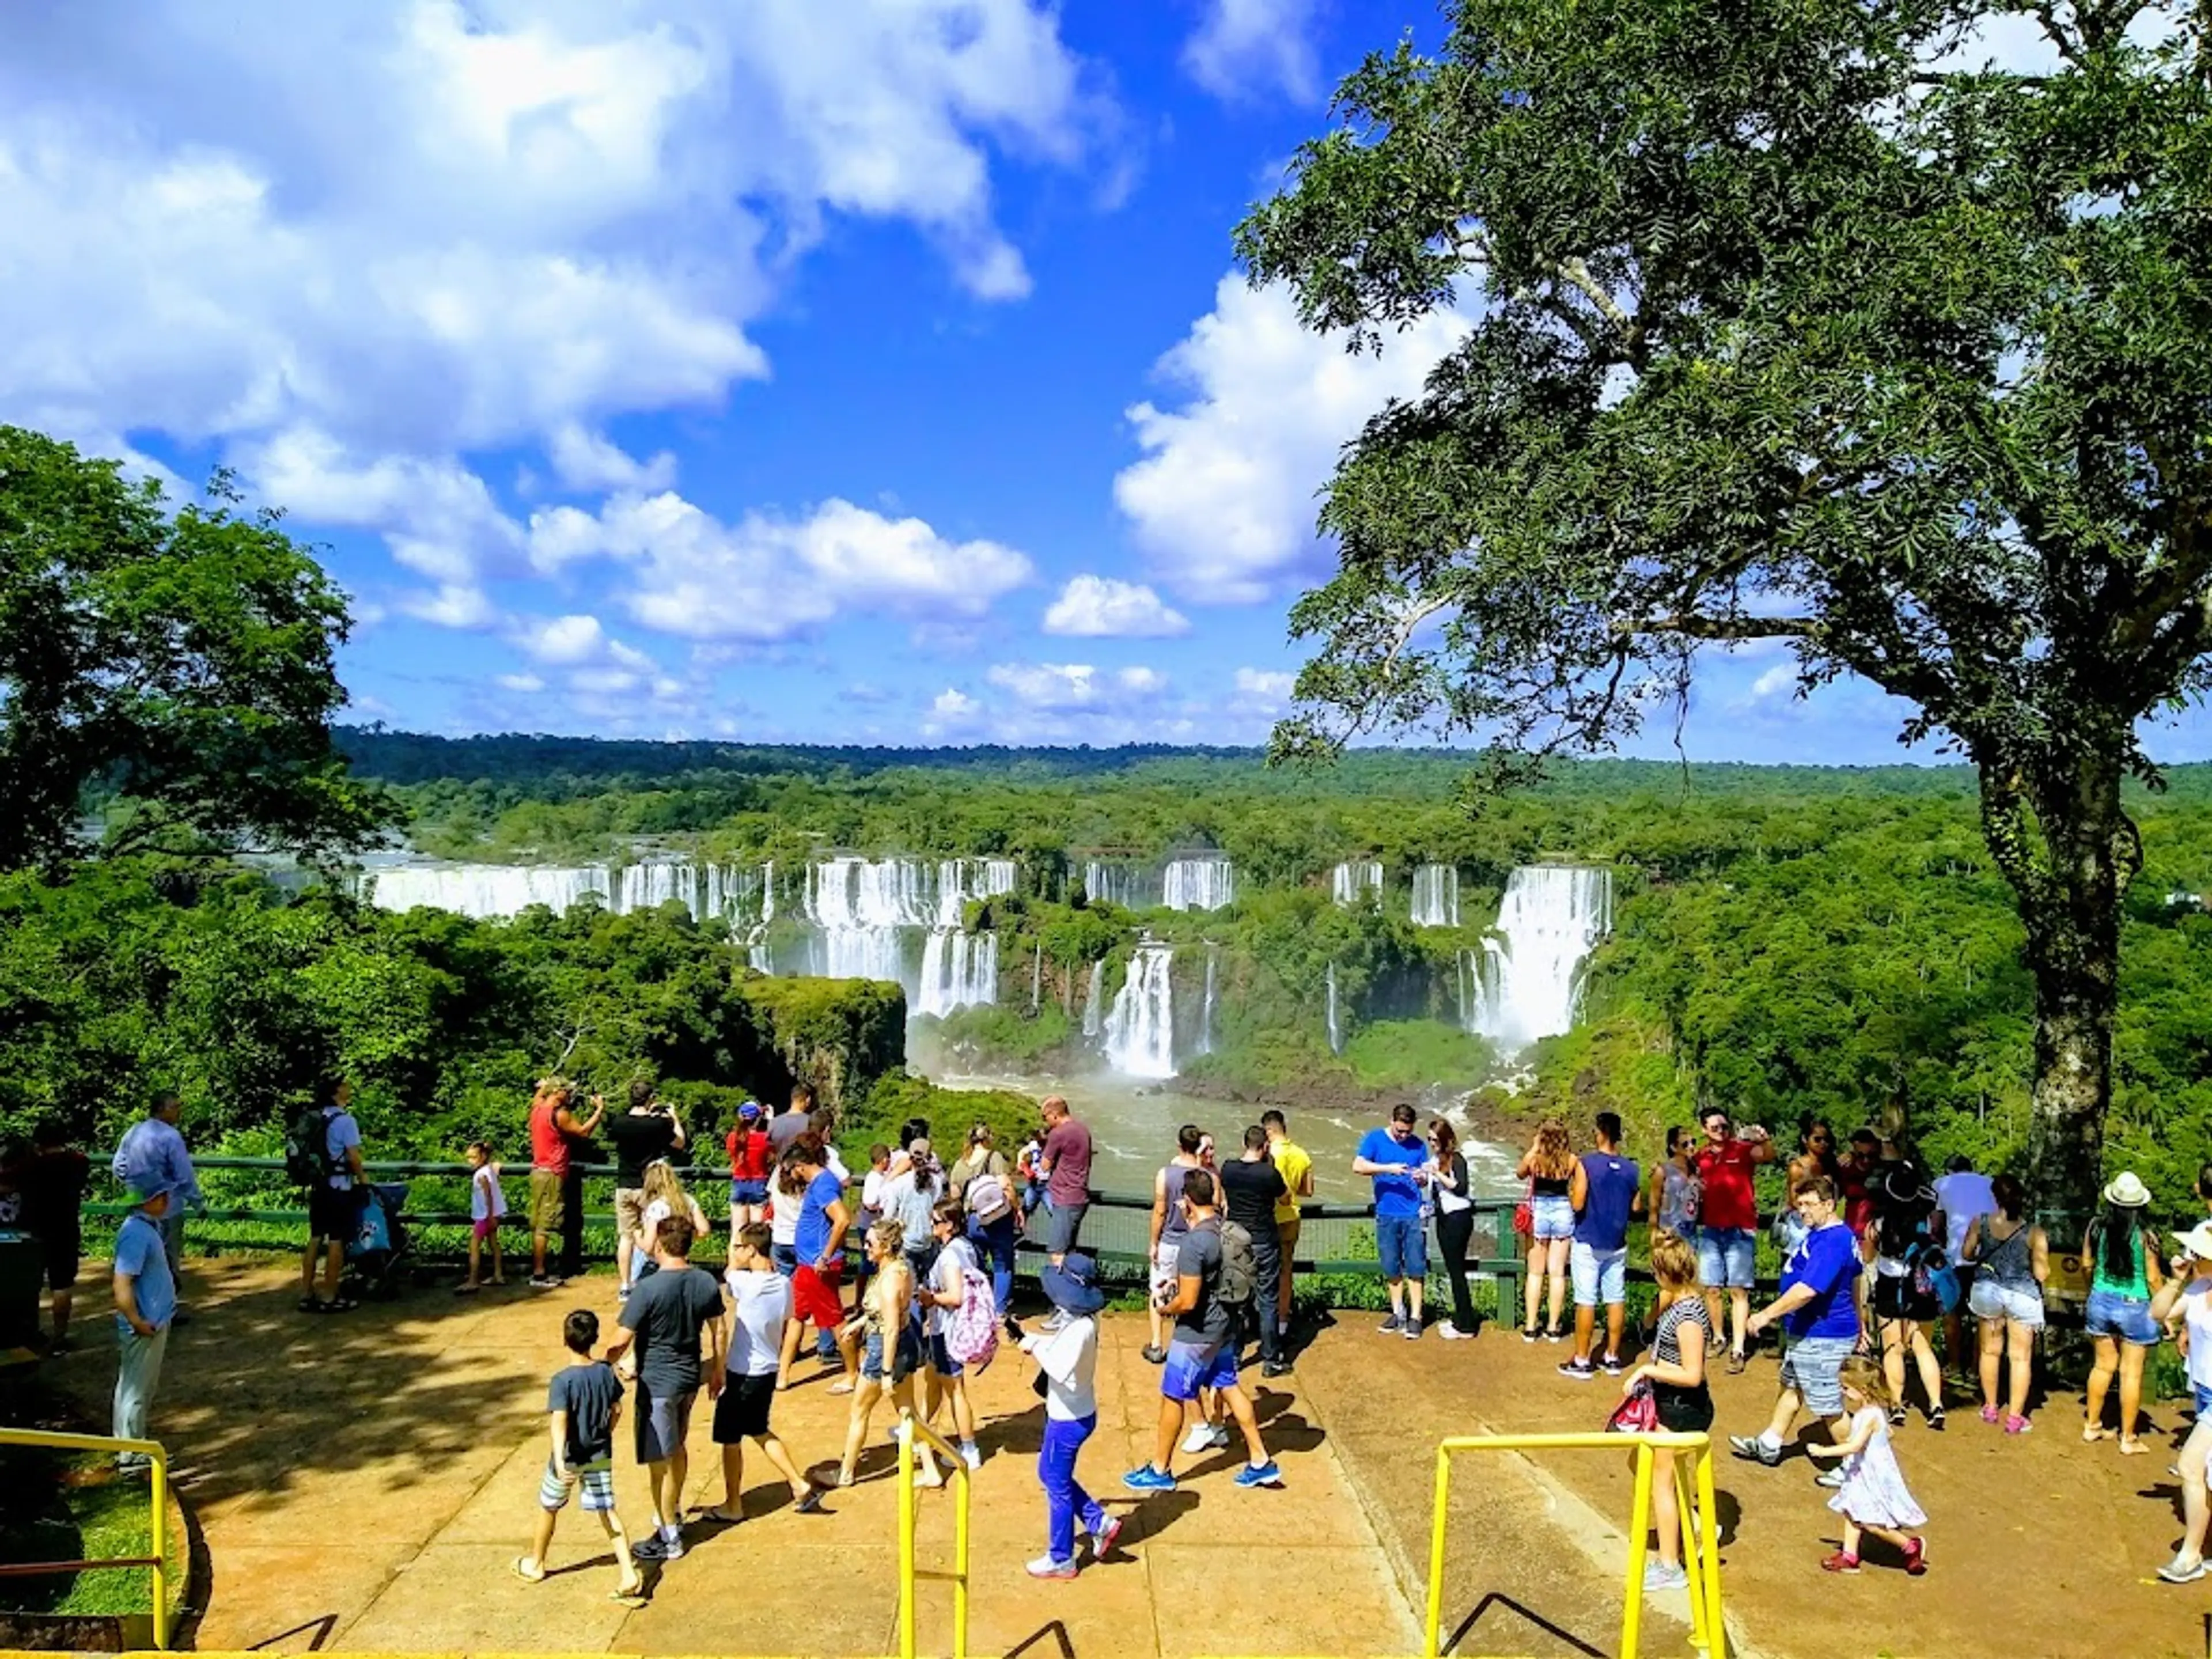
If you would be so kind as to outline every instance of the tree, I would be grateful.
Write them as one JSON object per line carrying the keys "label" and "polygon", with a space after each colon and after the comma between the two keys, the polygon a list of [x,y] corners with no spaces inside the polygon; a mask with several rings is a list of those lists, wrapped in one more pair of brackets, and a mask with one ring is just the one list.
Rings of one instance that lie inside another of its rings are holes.
{"label": "tree", "polygon": [[[207,507],[188,504],[171,513],[158,483],[125,482],[115,463],[82,458],[72,447],[21,428],[0,425],[0,772],[7,780],[8,811],[0,817],[0,869],[58,866],[97,851],[289,849],[315,856],[370,844],[392,818],[386,796],[351,777],[331,742],[330,720],[347,700],[331,659],[349,627],[343,596],[308,553],[282,533],[273,512],[240,518],[226,477],[218,474]],[[88,811],[106,806],[107,824],[97,844],[83,825]]]}
{"label": "tree", "polygon": [[[2037,1022],[2030,1171],[2046,1204],[2081,1206],[2096,1186],[2109,1098],[2121,896],[2142,858],[2121,781],[2159,779],[2137,724],[2202,692],[2212,622],[2212,149],[2205,17],[2117,0],[1457,0],[1443,52],[1375,55],[1339,89],[1337,130],[1301,149],[1288,186],[1240,226],[1237,247],[1254,282],[1286,281],[1310,327],[1349,330],[1353,349],[1439,307],[1462,307],[1470,328],[1416,399],[1377,416],[1341,457],[1320,517],[1340,545],[1339,574],[1294,608],[1293,632],[1322,641],[1275,751],[1311,754],[1376,726],[1492,734],[1504,777],[1534,757],[1605,748],[1655,710],[1683,708],[1699,649],[1754,641],[1794,653],[1802,691],[1854,673],[1913,705],[1900,735],[1960,750],[1978,771],[1984,831],[2024,920]],[[2049,61],[2027,74],[1989,66],[1984,30],[2025,23]]]}

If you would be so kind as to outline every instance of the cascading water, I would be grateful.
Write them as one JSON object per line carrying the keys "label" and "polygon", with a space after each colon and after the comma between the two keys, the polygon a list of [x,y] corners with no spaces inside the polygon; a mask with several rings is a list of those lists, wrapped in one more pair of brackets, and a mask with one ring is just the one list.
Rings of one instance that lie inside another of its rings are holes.
{"label": "cascading water", "polygon": [[1103,1003],[1105,962],[1102,959],[1091,964],[1085,1007],[1083,1031],[1085,1037],[1094,1039],[1100,1037],[1103,1031],[1104,1012]]}
{"label": "cascading water", "polygon": [[1383,867],[1378,860],[1356,860],[1340,864],[1334,869],[1332,884],[1334,902],[1341,907],[1350,908],[1359,904],[1369,892],[1380,893],[1383,886]]}
{"label": "cascading water", "polygon": [[1234,899],[1234,874],[1230,860],[1218,857],[1176,858],[1166,864],[1163,882],[1163,907],[1184,911],[1213,911],[1227,907]]}
{"label": "cascading water", "polygon": [[378,907],[398,912],[419,907],[436,908],[477,918],[507,918],[538,904],[562,913],[587,896],[597,896],[611,911],[625,914],[680,902],[697,921],[720,920],[746,927],[773,919],[773,866],[760,869],[665,860],[617,867],[608,866],[401,865],[371,872],[362,878],[363,896]]}
{"label": "cascading water", "polygon": [[1538,1038],[1564,1033],[1573,1024],[1580,998],[1583,969],[1592,950],[1611,927],[1612,884],[1610,870],[1553,866],[1517,868],[1508,880],[1494,936],[1486,939],[1479,961],[1471,951],[1462,954],[1462,1016],[1467,1028],[1513,1051]]}
{"label": "cascading water", "polygon": [[1461,926],[1457,869],[1452,866],[1428,865],[1419,867],[1413,878],[1411,919],[1415,927],[1456,928]]}
{"label": "cascading water", "polygon": [[1207,1055],[1213,1052],[1213,1034],[1217,991],[1218,953],[1214,946],[1208,945],[1202,1008],[1200,1053]]}
{"label": "cascading water", "polygon": [[1334,963],[1328,966],[1326,975],[1326,1017],[1328,1042],[1332,1054],[1340,1054],[1343,1049],[1340,1024],[1337,985]]}
{"label": "cascading water", "polygon": [[[964,925],[967,903],[1012,891],[1018,880],[1018,866],[1011,859],[956,860],[935,863],[905,858],[875,860],[842,854],[809,868],[804,916],[819,934],[810,945],[810,971],[831,978],[880,978],[902,984],[915,1013],[942,1016],[957,1007],[996,1001],[997,939],[994,933],[967,933]],[[918,969],[909,971],[909,938],[926,929]]]}
{"label": "cascading water", "polygon": [[921,979],[911,1005],[915,1014],[943,1016],[959,1007],[996,1001],[998,935],[988,931],[971,934],[957,929],[932,931],[925,942]]}
{"label": "cascading water", "polygon": [[1129,962],[1126,978],[1104,1024],[1105,1056],[1113,1070],[1135,1078],[1167,1079],[1176,1075],[1173,1050],[1172,951],[1169,947],[1150,943],[1138,945]]}
{"label": "cascading water", "polygon": [[1083,884],[1086,898],[1126,908],[1140,908],[1139,872],[1132,866],[1091,860],[1085,864]]}

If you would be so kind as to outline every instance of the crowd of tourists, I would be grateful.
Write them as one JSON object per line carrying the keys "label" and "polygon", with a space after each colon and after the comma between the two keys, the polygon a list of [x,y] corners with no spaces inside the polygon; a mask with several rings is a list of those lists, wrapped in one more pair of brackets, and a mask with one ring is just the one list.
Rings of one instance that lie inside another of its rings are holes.
{"label": "crowd of tourists", "polygon": [[[859,1478],[878,1406],[934,1425],[969,1469],[983,1461],[970,1385],[1010,1344],[1032,1362],[1046,1425],[1037,1467],[1048,1542],[1030,1572],[1060,1578],[1110,1553],[1121,1527],[1078,1480],[1079,1454],[1097,1427],[1098,1272],[1079,1244],[1091,1201],[1091,1137],[1058,1097],[1012,1158],[979,1121],[945,1162],[922,1120],[908,1121],[856,1178],[836,1148],[836,1116],[799,1086],[780,1113],[746,1101],[723,1140],[728,1198],[712,1215],[679,1173],[703,1160],[678,1112],[640,1082],[618,1112],[552,1078],[532,1098],[527,1213],[532,1285],[559,1285],[581,1208],[577,1173],[599,1137],[613,1149],[617,1241],[612,1338],[593,1310],[569,1313],[561,1332],[570,1360],[552,1377],[538,1532],[515,1572],[538,1580],[559,1511],[578,1494],[617,1547],[620,1596],[641,1593],[641,1565],[682,1558],[690,1418],[705,1392],[725,1486],[708,1519],[739,1519],[745,1447],[756,1447],[806,1515]],[[1572,1344],[1556,1368],[1565,1380],[1619,1379],[1624,1421],[1702,1432],[1715,1423],[1709,1367],[1741,1372],[1771,1332],[1778,1339],[1778,1392],[1765,1425],[1728,1438],[1735,1455],[1770,1468],[1783,1463],[1799,1422],[1843,1534],[1825,1569],[1856,1573],[1869,1535],[1911,1576],[1927,1571],[1923,1514],[1905,1481],[1894,1437],[1917,1411],[1927,1431],[1946,1429],[1946,1364],[1979,1393],[1981,1423],[2009,1437],[2029,1433],[2033,1346],[2045,1326],[2055,1258],[2016,1179],[1980,1174],[1962,1157],[1932,1176],[1893,1125],[1838,1139],[1824,1121],[1802,1125],[1794,1152],[1719,1109],[1674,1130],[1648,1173],[1624,1149],[1620,1120],[1599,1112],[1587,1151],[1562,1121],[1543,1122],[1514,1170],[1525,1273],[1516,1331],[1523,1343]],[[1152,1186],[1147,1360],[1161,1369],[1153,1455],[1121,1479],[1137,1494],[1176,1491],[1176,1461],[1242,1445],[1237,1486],[1281,1484],[1239,1371],[1245,1348],[1267,1378],[1292,1369],[1293,1264],[1315,1169],[1279,1111],[1267,1111],[1225,1158],[1200,1126],[1182,1125]],[[2212,1430],[2212,1165],[2197,1187],[2209,1217],[2164,1250],[2147,1219],[2153,1195],[2132,1172],[2112,1180],[2080,1244],[2081,1320],[2093,1351],[2081,1438],[2144,1456],[2141,1409],[2147,1355],[2169,1339],[2182,1347],[2198,1419],[2172,1468],[2184,1492],[2185,1540],[2158,1577],[2178,1584],[2203,1577]],[[1480,1195],[1453,1124],[1402,1106],[1361,1139],[1349,1168],[1369,1182],[1388,1336],[1467,1340],[1480,1329],[1470,1278]],[[204,1202],[173,1093],[122,1137],[111,1170],[131,1196],[111,1263],[118,1353],[112,1434],[143,1441],[171,1331],[183,1323],[185,1218]],[[362,1139],[341,1081],[287,1131],[287,1170],[308,1194],[299,1307],[314,1315],[350,1312],[343,1273],[365,1199]],[[0,1222],[40,1241],[56,1353],[68,1352],[91,1161],[53,1125],[0,1151]],[[802,1465],[773,1429],[775,1397],[794,1384],[806,1334],[848,1414],[836,1455]],[[461,1295],[506,1280],[498,1235],[511,1217],[493,1148],[469,1148],[471,1239]],[[1687,1584],[1671,1455],[1655,1480],[1652,1590]],[[614,1511],[612,1461],[623,1417],[650,1495],[650,1525],[633,1539]],[[1048,1316],[1027,1331],[1012,1315],[1017,1247],[1037,1249]],[[1648,1222],[1649,1316],[1629,1320],[1631,1233]],[[1780,1164],[1784,1201],[1763,1231],[1753,1176]],[[1762,1231],[1779,1265],[1774,1296],[1754,1307]],[[1425,1307],[1432,1232],[1450,1307]],[[931,1443],[915,1437],[917,1479],[944,1483]],[[721,1271],[702,1265],[722,1223]]]}

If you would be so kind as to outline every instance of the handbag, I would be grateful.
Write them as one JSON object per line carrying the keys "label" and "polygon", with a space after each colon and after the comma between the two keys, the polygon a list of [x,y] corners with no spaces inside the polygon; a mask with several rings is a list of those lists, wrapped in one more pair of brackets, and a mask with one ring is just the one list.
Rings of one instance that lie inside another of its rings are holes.
{"label": "handbag", "polygon": [[1524,1237],[1533,1237],[1534,1226],[1533,1210],[1534,1183],[1531,1178],[1522,1200],[1516,1206],[1512,1220],[1512,1231]]}
{"label": "handbag", "polygon": [[1606,1431],[1626,1433],[1655,1432],[1659,1426],[1656,1393],[1649,1378],[1640,1378],[1612,1410],[1605,1425]]}

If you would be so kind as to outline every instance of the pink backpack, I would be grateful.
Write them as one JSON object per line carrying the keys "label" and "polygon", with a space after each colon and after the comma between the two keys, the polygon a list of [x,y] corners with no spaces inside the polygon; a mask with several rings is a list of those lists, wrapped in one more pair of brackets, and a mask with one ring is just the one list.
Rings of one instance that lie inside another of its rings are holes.
{"label": "pink backpack", "polygon": [[963,1250],[963,1286],[961,1304],[951,1311],[944,1332],[946,1350],[954,1360],[980,1374],[995,1357],[999,1343],[1000,1320],[991,1282],[980,1269],[972,1250]]}

